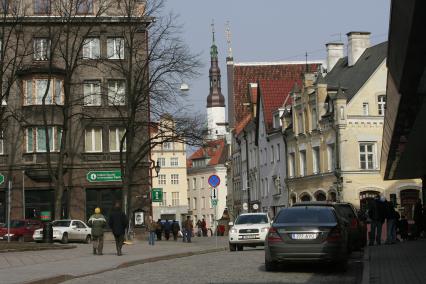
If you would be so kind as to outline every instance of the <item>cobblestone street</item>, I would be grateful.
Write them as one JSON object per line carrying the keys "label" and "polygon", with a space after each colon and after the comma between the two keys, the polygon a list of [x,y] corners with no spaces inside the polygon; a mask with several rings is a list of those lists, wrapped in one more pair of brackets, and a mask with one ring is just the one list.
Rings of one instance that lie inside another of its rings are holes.
{"label": "cobblestone street", "polygon": [[360,283],[362,271],[362,253],[354,253],[350,261],[348,270],[345,274],[334,271],[333,267],[322,265],[314,265],[308,264],[294,265],[284,268],[278,272],[266,272],[264,266],[264,252],[262,247],[256,249],[247,249],[241,252],[232,252],[227,251],[216,253],[207,254],[150,263],[111,271],[87,277],[72,280],[64,283],[70,284],[91,283],[95,284],[116,283],[337,283]]}

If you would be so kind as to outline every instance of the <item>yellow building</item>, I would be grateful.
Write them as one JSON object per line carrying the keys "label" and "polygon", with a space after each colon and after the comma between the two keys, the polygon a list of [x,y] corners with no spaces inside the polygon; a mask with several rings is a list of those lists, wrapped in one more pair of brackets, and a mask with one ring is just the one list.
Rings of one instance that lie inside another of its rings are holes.
{"label": "yellow building", "polygon": [[[284,136],[287,144],[288,176],[286,180],[289,190],[291,203],[304,200],[336,200],[350,202],[359,208],[365,206],[370,198],[379,195],[383,195],[400,206],[407,217],[411,217],[412,207],[421,189],[421,180],[384,181],[380,173],[380,160],[383,130],[384,114],[386,107],[386,83],[387,75],[386,60],[387,42],[369,47],[369,32],[350,32],[348,36],[348,56],[343,58],[343,47],[340,56],[336,58],[336,49],[328,53],[329,73],[323,78],[321,72],[314,74],[304,74],[303,86],[293,88],[292,95],[293,101],[291,107],[287,109],[283,117]],[[328,50],[331,45],[339,47],[343,44],[327,44]]]}

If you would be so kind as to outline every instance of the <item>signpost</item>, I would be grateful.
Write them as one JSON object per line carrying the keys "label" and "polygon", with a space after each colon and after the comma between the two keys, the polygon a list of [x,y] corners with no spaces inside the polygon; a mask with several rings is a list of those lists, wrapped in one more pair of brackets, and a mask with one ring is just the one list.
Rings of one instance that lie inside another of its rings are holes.
{"label": "signpost", "polygon": [[3,174],[0,173],[0,184],[3,184],[4,183],[4,179],[5,179]]}
{"label": "signpost", "polygon": [[219,176],[215,175],[211,175],[208,179],[208,181],[209,185],[213,187],[214,188],[215,188],[220,185],[220,180]]}
{"label": "signpost", "polygon": [[89,171],[86,176],[87,180],[90,182],[105,182],[122,181],[121,172],[120,170],[112,170],[110,171]]}
{"label": "signpost", "polygon": [[152,202],[163,202],[163,188],[152,188]]}
{"label": "signpost", "polygon": [[215,175],[211,175],[208,179],[208,182],[212,189],[211,199],[212,205],[215,209],[215,213],[216,233],[216,248],[218,244],[218,227],[217,212],[218,196],[217,191],[218,189],[217,188],[220,184],[220,180],[219,176]]}

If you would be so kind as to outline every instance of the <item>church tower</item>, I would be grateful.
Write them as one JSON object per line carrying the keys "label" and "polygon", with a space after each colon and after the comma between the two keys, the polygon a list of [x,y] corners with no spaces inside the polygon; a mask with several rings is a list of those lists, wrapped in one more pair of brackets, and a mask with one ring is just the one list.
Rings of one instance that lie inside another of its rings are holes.
{"label": "church tower", "polygon": [[209,94],[207,98],[207,112],[208,134],[207,138],[212,140],[217,139],[223,137],[226,133],[225,103],[225,99],[221,92],[221,76],[219,67],[218,62],[218,49],[215,43],[215,35],[214,24],[212,24],[212,44],[210,52],[211,58],[211,65],[209,71],[210,86],[210,90]]}

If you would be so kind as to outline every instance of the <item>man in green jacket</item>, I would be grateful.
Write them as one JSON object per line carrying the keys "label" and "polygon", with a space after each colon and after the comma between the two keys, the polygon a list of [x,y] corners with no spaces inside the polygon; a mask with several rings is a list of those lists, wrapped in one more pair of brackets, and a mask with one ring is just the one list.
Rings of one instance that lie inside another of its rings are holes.
{"label": "man in green jacket", "polygon": [[94,214],[90,217],[88,221],[88,225],[92,228],[92,233],[91,233],[93,244],[93,254],[95,254],[102,255],[103,245],[104,232],[104,228],[105,228],[107,223],[105,218],[101,213],[101,212],[100,208],[95,208],[95,214]]}

